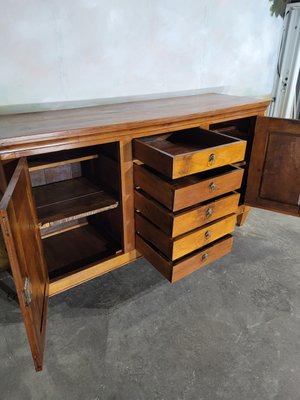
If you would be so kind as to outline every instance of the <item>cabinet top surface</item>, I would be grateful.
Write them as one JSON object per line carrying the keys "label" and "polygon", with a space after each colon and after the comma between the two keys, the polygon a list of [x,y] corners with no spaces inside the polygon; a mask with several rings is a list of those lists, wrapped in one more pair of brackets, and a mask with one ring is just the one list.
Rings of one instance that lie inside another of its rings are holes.
{"label": "cabinet top surface", "polygon": [[270,101],[212,93],[213,94],[205,94],[149,100],[94,106],[74,109],[49,111],[22,114],[4,115],[0,116],[0,150],[4,150],[6,146],[18,143],[33,142],[40,140],[51,140],[74,137],[90,134],[112,132],[117,133],[131,129],[191,120],[199,118],[212,118],[220,114],[242,113],[246,111],[254,114],[265,109]]}

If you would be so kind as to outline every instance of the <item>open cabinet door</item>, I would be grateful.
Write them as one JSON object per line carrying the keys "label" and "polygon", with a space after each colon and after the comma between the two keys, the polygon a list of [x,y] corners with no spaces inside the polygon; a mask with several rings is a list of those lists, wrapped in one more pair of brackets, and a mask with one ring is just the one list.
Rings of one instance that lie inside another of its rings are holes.
{"label": "open cabinet door", "polygon": [[249,205],[300,217],[300,121],[266,117],[258,117],[257,119],[248,175],[245,203]]}
{"label": "open cabinet door", "polygon": [[49,283],[47,269],[43,253],[36,212],[32,194],[29,173],[26,159],[22,157],[19,161],[0,203],[0,210],[1,226],[9,258],[17,293],[29,341],[36,370],[42,370],[45,339],[45,334],[47,315]]}

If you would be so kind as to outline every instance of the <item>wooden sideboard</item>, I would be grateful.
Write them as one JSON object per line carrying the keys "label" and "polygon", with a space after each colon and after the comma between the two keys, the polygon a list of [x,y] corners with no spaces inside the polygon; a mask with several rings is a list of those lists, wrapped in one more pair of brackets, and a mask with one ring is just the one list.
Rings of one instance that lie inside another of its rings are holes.
{"label": "wooden sideboard", "polygon": [[2,195],[0,207],[1,226],[6,246],[36,370],[42,370],[47,316],[48,298],[126,264],[142,255],[170,281],[174,282],[230,252],[233,241],[232,233],[236,223],[242,224],[251,206],[299,216],[300,172],[300,121],[263,117],[268,101],[216,94],[206,94],[57,111],[0,116],[0,188]]}

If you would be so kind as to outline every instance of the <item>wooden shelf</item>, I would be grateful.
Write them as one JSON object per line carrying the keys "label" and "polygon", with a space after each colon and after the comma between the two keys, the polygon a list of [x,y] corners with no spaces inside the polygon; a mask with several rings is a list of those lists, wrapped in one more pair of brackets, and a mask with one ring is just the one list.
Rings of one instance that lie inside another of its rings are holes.
{"label": "wooden shelf", "polygon": [[48,155],[36,156],[28,161],[29,166],[29,171],[32,172],[55,167],[62,166],[67,164],[71,164],[98,158],[98,154],[94,154],[95,150],[91,151],[85,150],[84,155],[81,149],[76,150],[65,152],[65,151],[47,154]]}
{"label": "wooden shelf", "polygon": [[97,231],[92,225],[86,223],[86,225],[70,230],[66,232],[43,239],[43,246],[50,279],[53,279],[80,270],[100,261],[116,255],[116,254],[121,252],[121,246],[101,232]]}
{"label": "wooden shelf", "polygon": [[118,202],[115,198],[100,187],[84,177],[78,178],[33,188],[40,228],[46,228],[50,226],[56,225],[76,219],[89,216],[118,207]]}

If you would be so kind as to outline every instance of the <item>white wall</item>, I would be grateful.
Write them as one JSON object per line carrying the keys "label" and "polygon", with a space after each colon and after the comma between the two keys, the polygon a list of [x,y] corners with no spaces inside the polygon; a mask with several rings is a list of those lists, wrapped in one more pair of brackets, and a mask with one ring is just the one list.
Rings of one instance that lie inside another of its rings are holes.
{"label": "white wall", "polygon": [[70,0],[0,0],[0,105],[64,101],[137,95],[213,87],[224,87],[224,92],[237,94],[266,95],[271,91],[282,23],[282,19],[269,16],[269,0]]}

